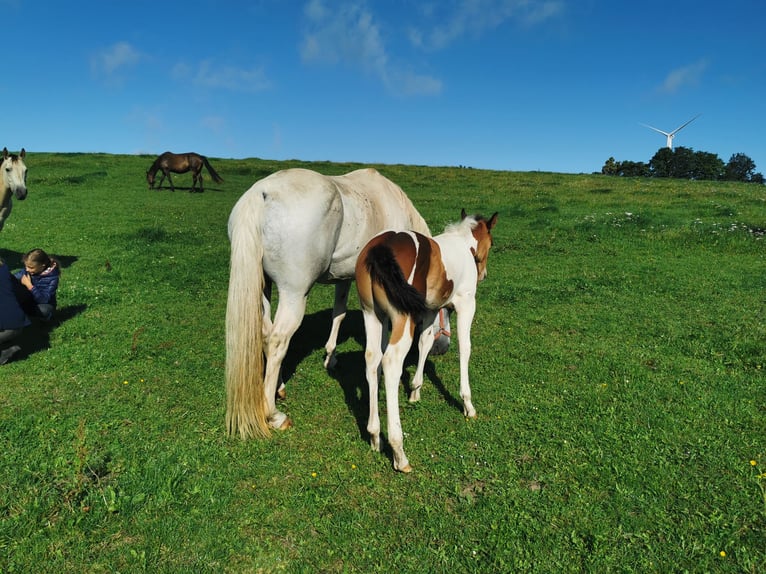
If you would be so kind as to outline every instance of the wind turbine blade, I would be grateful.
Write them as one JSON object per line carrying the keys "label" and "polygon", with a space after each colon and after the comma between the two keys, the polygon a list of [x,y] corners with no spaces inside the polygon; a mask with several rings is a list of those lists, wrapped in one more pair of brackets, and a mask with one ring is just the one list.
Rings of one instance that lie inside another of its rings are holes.
{"label": "wind turbine blade", "polygon": [[698,118],[701,114],[698,114],[698,115],[694,117],[679,127],[674,130],[671,134],[675,134],[688,125],[693,121]]}
{"label": "wind turbine blade", "polygon": [[641,125],[648,128],[653,130],[666,136],[667,136],[671,135],[667,132],[663,131],[643,123],[639,125]]}

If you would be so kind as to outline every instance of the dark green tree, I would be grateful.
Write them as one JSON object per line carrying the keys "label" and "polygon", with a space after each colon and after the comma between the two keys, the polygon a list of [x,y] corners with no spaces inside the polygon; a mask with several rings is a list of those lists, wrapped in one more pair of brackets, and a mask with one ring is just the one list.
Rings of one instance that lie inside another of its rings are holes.
{"label": "dark green tree", "polygon": [[695,156],[694,151],[690,148],[682,147],[678,147],[672,152],[671,173],[670,177],[682,179],[692,179],[695,171]]}
{"label": "dark green tree", "polygon": [[609,157],[602,168],[601,173],[605,175],[618,175],[617,163],[614,157]]}
{"label": "dark green tree", "polygon": [[618,164],[618,173],[616,174],[626,177],[647,177],[651,175],[651,173],[647,164],[643,162],[623,161]]}
{"label": "dark green tree", "polygon": [[719,180],[723,178],[725,166],[724,162],[715,154],[707,152],[696,152],[695,157],[695,162],[694,179],[705,180]]}
{"label": "dark green tree", "polygon": [[743,153],[734,154],[726,165],[716,154],[705,152],[695,152],[692,148],[679,147],[673,150],[664,146],[658,150],[648,164],[641,162],[625,161],[617,162],[613,156],[609,158],[602,168],[602,173],[606,175],[649,177],[668,177],[685,179],[708,180],[728,180],[758,183],[763,184],[765,180],[763,174],[755,172],[755,162]]}
{"label": "dark green tree", "polygon": [[737,153],[732,155],[728,163],[725,168],[725,180],[738,181],[748,182],[752,181],[755,171],[755,164],[753,160],[743,153]]}
{"label": "dark green tree", "polygon": [[670,148],[664,147],[658,150],[649,162],[649,167],[651,174],[655,177],[673,177],[673,152]]}

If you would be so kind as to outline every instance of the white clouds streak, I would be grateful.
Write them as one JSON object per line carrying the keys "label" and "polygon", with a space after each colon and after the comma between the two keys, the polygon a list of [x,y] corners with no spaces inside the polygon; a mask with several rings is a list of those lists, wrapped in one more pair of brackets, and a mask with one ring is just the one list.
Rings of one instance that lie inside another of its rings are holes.
{"label": "white clouds streak", "polygon": [[262,68],[243,68],[232,66],[218,66],[212,59],[207,59],[200,62],[195,68],[184,63],[177,64],[173,69],[172,74],[175,79],[182,81],[189,81],[197,86],[214,89],[219,89],[231,91],[253,93],[261,92],[271,88],[272,84]]}
{"label": "white clouds streak", "polygon": [[441,22],[433,26],[427,31],[411,29],[410,38],[415,44],[430,50],[442,50],[465,35],[479,35],[485,31],[497,28],[511,21],[517,22],[527,26],[535,25],[560,15],[564,10],[564,0],[459,0],[448,5],[444,11],[447,15]]}
{"label": "white clouds streak", "polygon": [[679,68],[670,72],[666,77],[659,89],[661,93],[673,94],[685,87],[698,85],[702,76],[707,69],[708,65],[707,60],[703,59],[699,61],[684,67]]}
{"label": "white clouds streak", "polygon": [[[431,95],[440,93],[444,86],[439,78],[419,73],[396,62],[413,60],[409,54],[395,58],[391,57],[387,37],[398,33],[409,38],[410,49],[431,52],[445,49],[463,37],[469,35],[480,36],[483,32],[493,30],[511,21],[527,26],[532,26],[560,15],[564,10],[564,0],[456,0],[439,2],[438,6],[428,2],[420,4],[417,9],[398,15],[397,19],[384,27],[366,0],[347,0],[341,4],[324,0],[308,0],[303,10],[307,28],[301,47],[301,58],[307,63],[341,64],[362,70],[380,79],[389,91],[398,95]],[[423,17],[417,25],[402,21],[401,16]]]}
{"label": "white clouds streak", "polygon": [[312,0],[306,4],[304,12],[309,29],[304,38],[301,48],[301,56],[304,62],[320,62],[334,65],[340,63],[361,69],[379,78],[389,91],[399,95],[418,95],[439,93],[443,86],[439,79],[404,69],[390,61],[383,36],[372,12],[368,10],[365,2],[349,2],[332,12],[321,0]]}
{"label": "white clouds streak", "polygon": [[120,71],[126,68],[132,67],[140,61],[142,57],[141,53],[130,44],[126,42],[118,42],[96,54],[91,59],[91,67],[94,73],[111,81],[116,79]]}

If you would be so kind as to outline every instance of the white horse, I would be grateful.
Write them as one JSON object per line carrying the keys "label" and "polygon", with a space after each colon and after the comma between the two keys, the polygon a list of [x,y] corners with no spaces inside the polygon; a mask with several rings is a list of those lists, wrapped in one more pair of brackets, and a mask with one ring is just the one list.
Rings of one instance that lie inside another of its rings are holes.
{"label": "white horse", "polygon": [[[452,306],[457,314],[460,372],[460,392],[466,417],[475,418],[477,414],[472,403],[468,372],[468,364],[471,351],[470,332],[475,311],[477,283],[486,278],[487,259],[492,242],[491,230],[497,222],[497,213],[487,220],[479,216],[467,217],[463,210],[460,222],[448,227],[443,234],[430,238],[415,231],[387,231],[376,236],[363,248],[357,261],[355,275],[363,314],[366,337],[365,361],[370,405],[367,429],[373,450],[380,451],[380,421],[378,411],[378,372],[381,364],[385,383],[388,427],[388,441],[392,449],[394,469],[410,473],[411,467],[403,449],[403,434],[399,415],[398,388],[403,369],[403,362],[413,342],[415,328],[419,324],[423,329],[418,342],[418,361],[409,399],[412,403],[419,400],[425,360],[433,343],[434,318],[441,307]],[[390,338],[383,353],[384,339],[389,321],[391,326]]]}
{"label": "white horse", "polygon": [[2,190],[0,190],[0,230],[2,230],[5,221],[10,215],[12,208],[12,196],[15,195],[18,200],[24,200],[27,195],[26,180],[27,168],[24,162],[26,153],[24,148],[18,155],[9,153],[7,148],[3,148],[3,158],[0,167],[0,171],[2,171]]}
{"label": "white horse", "polygon": [[[226,345],[227,431],[245,438],[268,435],[271,429],[288,428],[292,421],[276,408],[276,396],[281,366],[291,338],[302,322],[310,289],[315,282],[336,283],[331,332],[326,345],[325,367],[332,367],[340,324],[346,315],[348,296],[358,254],[367,241],[376,234],[387,229],[413,229],[430,237],[428,226],[401,189],[373,169],[361,169],[342,176],[327,176],[305,169],[289,169],[277,172],[255,183],[236,203],[230,215],[228,228],[231,245],[231,263],[226,320]],[[277,285],[279,302],[272,322],[270,304],[272,283]]]}

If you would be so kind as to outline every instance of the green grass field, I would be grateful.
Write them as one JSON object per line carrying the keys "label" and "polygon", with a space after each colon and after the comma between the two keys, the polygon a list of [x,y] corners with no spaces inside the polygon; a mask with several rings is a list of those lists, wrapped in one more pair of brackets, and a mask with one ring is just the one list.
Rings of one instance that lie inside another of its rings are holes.
{"label": "green grass field", "polygon": [[756,185],[405,166],[376,166],[406,191],[436,234],[461,212],[500,213],[487,281],[480,285],[471,359],[472,389],[478,420],[462,418],[456,346],[428,362],[422,402],[410,406],[401,394],[405,448],[415,471],[407,476],[393,471],[388,456],[371,451],[367,442],[362,324],[355,293],[341,335],[338,370],[328,373],[322,368],[323,347],[329,328],[332,287],[318,286],[310,295],[308,313],[287,357],[288,398],[283,404],[296,426],[269,439],[245,442],[225,436],[224,323],[228,277],[227,217],[236,200],[253,182],[279,169],[300,164],[333,175],[358,165],[210,159],[225,183],[207,181],[204,194],[189,194],[190,175],[175,176],[177,192],[148,190],[143,176],[154,157],[28,153],[28,199],[17,203],[0,236],[0,256],[16,270],[25,251],[42,246],[63,264],[57,323],[46,329],[27,329],[22,359],[0,367],[0,572],[352,572],[762,572],[766,570],[766,236],[766,190]]}

